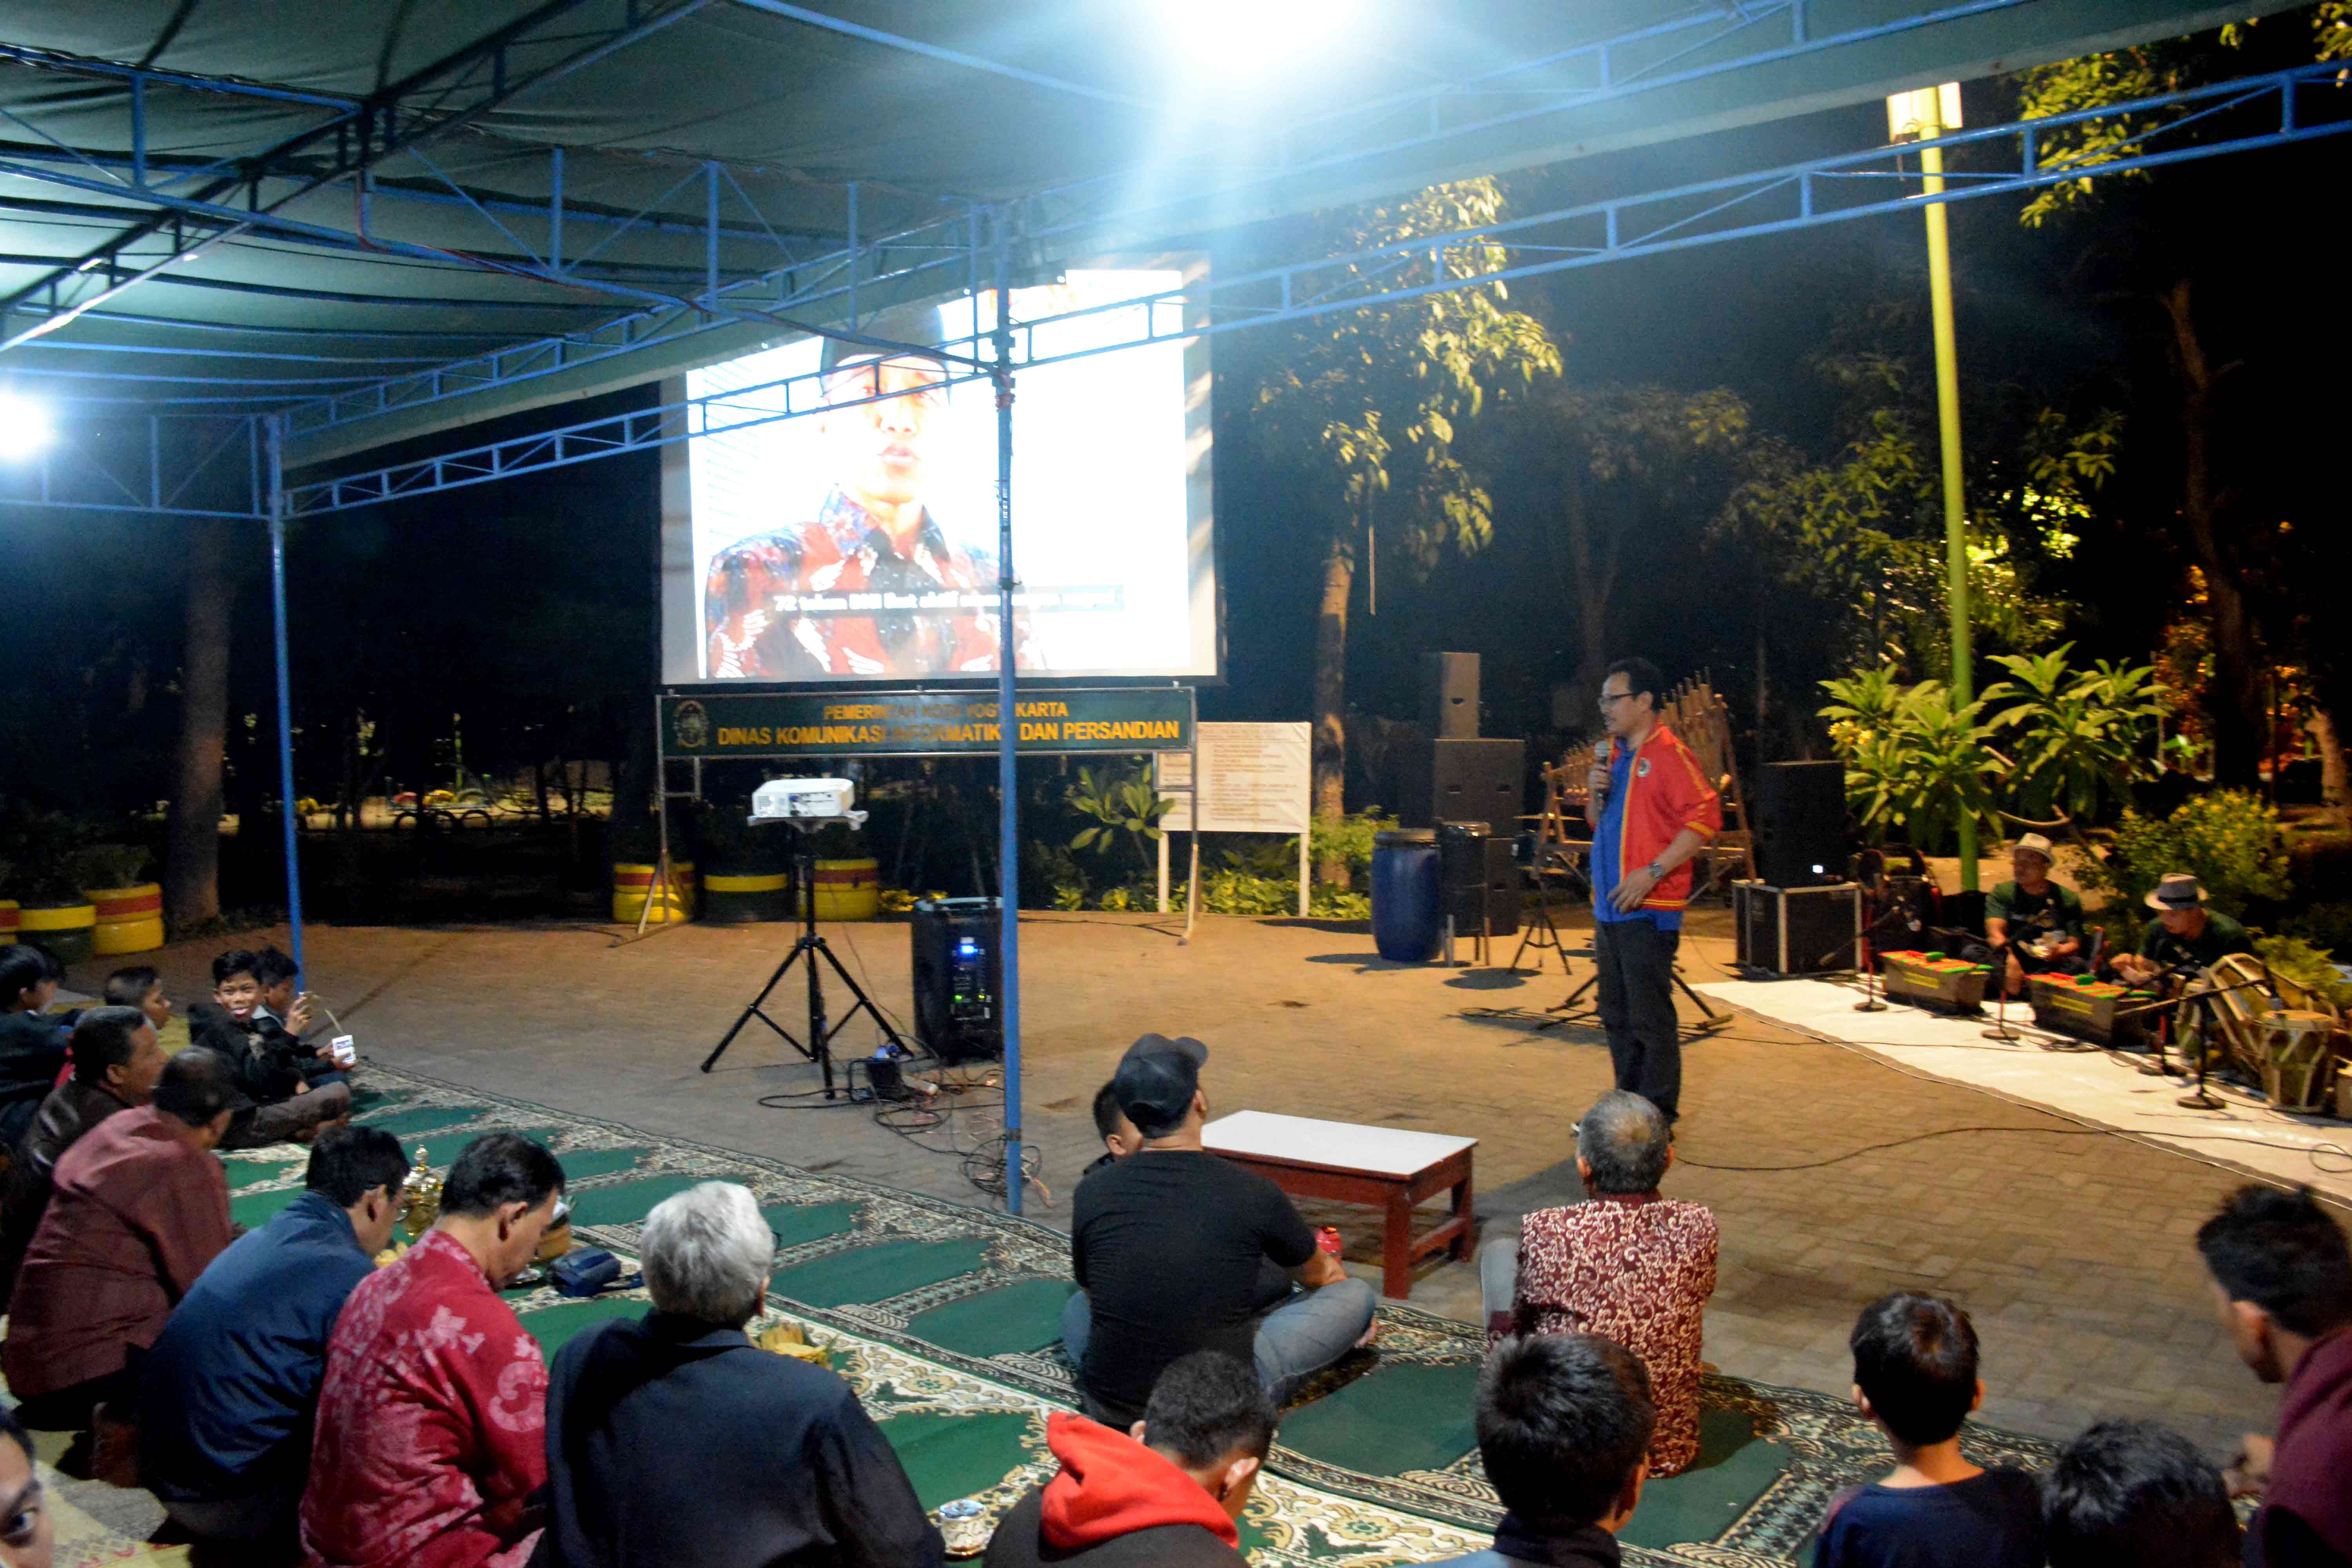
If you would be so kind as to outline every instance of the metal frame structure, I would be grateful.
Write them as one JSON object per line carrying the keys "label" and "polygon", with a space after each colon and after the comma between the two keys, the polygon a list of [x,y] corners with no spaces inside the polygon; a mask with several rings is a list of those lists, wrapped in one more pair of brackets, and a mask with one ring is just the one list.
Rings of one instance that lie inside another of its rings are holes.
{"label": "metal frame structure", "polygon": [[[281,798],[294,799],[284,576],[285,522],[549,469],[816,411],[787,381],[782,412],[730,410],[740,390],[290,487],[284,479],[290,444],[325,451],[371,419],[703,337],[720,327],[772,326],[899,347],[857,331],[872,307],[956,290],[996,295],[995,327],[945,345],[952,381],[988,380],[998,414],[999,711],[1013,712],[1012,466],[1013,384],[1018,370],[1175,338],[1211,335],[1678,249],[2288,143],[2352,130],[2341,101],[2315,102],[2313,89],[2344,90],[2339,67],[2307,67],[2041,121],[1998,126],[1529,215],[1468,230],[1233,275],[1067,315],[1012,321],[1013,279],[1100,247],[1166,233],[1209,205],[1244,200],[1300,173],[1440,143],[1474,148],[1479,136],[1565,110],[2027,3],[1967,0],[1901,23],[1816,37],[1803,0],[1743,0],[1474,79],[1353,107],[1285,132],[1272,166],[1244,179],[1122,208],[1104,180],[995,204],[960,202],[935,222],[870,238],[859,234],[854,184],[846,245],[818,241],[805,255],[757,216],[750,227],[722,222],[722,181],[752,206],[721,163],[698,167],[704,199],[698,226],[649,209],[633,216],[566,211],[558,150],[548,205],[488,202],[445,179],[449,193],[373,185],[372,165],[712,3],[673,0],[523,76],[509,71],[509,51],[589,0],[549,0],[504,30],[362,100],[54,58],[0,45],[0,58],[130,80],[135,131],[128,171],[56,142],[58,155],[0,159],[0,172],[151,209],[88,255],[0,301],[0,352],[45,335],[208,247],[246,233],[472,268],[627,300],[634,309],[593,327],[311,399],[219,377],[247,394],[228,434],[201,457],[178,453],[162,421],[206,418],[176,396],[145,418],[145,458],[121,471],[83,444],[43,462],[33,494],[0,497],[2,503],[265,521],[270,532]],[[148,157],[136,110],[149,84],[275,98],[330,112],[327,121],[234,161],[164,168]],[[515,245],[499,255],[404,245],[367,232],[370,199],[463,203]],[[602,244],[565,257],[566,225],[700,233],[704,264],[694,279],[589,268]],[[1017,900],[1003,911],[1009,1208],[1021,1208]],[[2040,139],[2074,124],[2177,112],[2094,164],[2042,159]],[[1015,731],[1004,724],[1000,745],[1002,888],[1019,880]],[[296,198],[346,180],[354,185],[359,222],[351,233],[283,216]],[[243,451],[246,507],[180,505],[230,453]],[[1922,144],[1977,160],[1937,196],[1915,195]],[[1127,311],[1130,330],[1078,349],[1056,346],[1056,326]],[[289,905],[297,962],[302,942],[296,824],[283,813]],[[851,25],[773,0],[745,0],[759,9],[840,30]],[[782,264],[747,274],[730,250],[771,244]],[[544,255],[517,238],[501,212],[544,225]],[[961,56],[958,61],[1072,92],[1095,90]],[[129,374],[122,381],[183,388],[204,378]],[[47,313],[11,335],[9,315],[38,301]],[[905,48],[930,47],[859,28],[856,35]],[[163,260],[131,255],[151,240],[164,244]]]}

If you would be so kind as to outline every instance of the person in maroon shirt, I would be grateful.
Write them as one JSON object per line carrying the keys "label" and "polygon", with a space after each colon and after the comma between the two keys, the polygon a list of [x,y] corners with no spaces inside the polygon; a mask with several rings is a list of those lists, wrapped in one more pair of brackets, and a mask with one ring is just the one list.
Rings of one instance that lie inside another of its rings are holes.
{"label": "person in maroon shirt", "polygon": [[2262,1382],[2285,1384],[2274,1439],[2248,1435],[2231,1476],[2236,1489],[2263,1498],[2246,1539],[2245,1560],[2251,1568],[2347,1568],[2352,1561],[2352,1251],[2340,1226],[2322,1209],[2308,1186],[2290,1193],[2252,1184],[2234,1192],[2197,1233],[2197,1246],[2213,1280],[2221,1315],[2239,1356]]}
{"label": "person in maroon shirt", "polygon": [[149,1104],[109,1116],[66,1151],[53,1172],[53,1194],[29,1247],[14,1293],[0,1363],[26,1426],[68,1431],[89,1423],[101,1404],[128,1408],[136,1386],[135,1357],[153,1343],[172,1309],[231,1238],[225,1173],[212,1152],[228,1125],[234,1093],[227,1065],[216,1053],[192,1047],[166,1063]]}
{"label": "person in maroon shirt", "polygon": [[549,1377],[540,1346],[496,1291],[529,1266],[549,1227],[563,1187],[562,1168],[551,1152],[519,1134],[499,1131],[478,1138],[461,1152],[444,1181],[438,1221],[414,1248],[354,1288],[335,1322],[320,1393],[309,1481],[300,1507],[300,1536],[310,1568],[519,1568],[532,1557],[544,1519],[530,1495],[546,1482],[545,1406]]}

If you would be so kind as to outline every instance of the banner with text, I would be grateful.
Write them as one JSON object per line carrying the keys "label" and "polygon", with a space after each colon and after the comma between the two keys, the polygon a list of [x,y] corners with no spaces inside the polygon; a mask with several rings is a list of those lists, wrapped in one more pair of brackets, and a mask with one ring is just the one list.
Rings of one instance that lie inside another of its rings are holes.
{"label": "banner with text", "polygon": [[[1307,833],[1311,815],[1310,725],[1304,722],[1223,722],[1198,726],[1200,826],[1206,832]],[[1160,788],[1183,790],[1192,784],[1189,753],[1156,759]],[[1174,805],[1160,822],[1165,832],[1192,830],[1192,794],[1177,794]]]}
{"label": "banner with text", "polygon": [[[861,692],[853,698],[832,694],[759,694],[665,697],[661,703],[663,741],[667,756],[762,757],[993,752],[1001,743],[996,697],[940,692]],[[1189,689],[1150,689],[1059,691],[1051,696],[1016,698],[1017,747],[1022,752],[1139,753],[1187,750],[1193,744],[1193,695]]]}

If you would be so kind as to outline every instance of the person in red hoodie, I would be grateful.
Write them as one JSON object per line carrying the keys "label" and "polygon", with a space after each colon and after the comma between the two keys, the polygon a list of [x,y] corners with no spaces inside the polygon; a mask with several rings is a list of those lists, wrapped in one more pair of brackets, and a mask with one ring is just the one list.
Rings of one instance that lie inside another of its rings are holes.
{"label": "person in red hoodie", "polygon": [[1143,1417],[1127,1435],[1072,1412],[1048,1417],[1047,1444],[1063,1467],[1051,1481],[1024,1497],[1001,1521],[985,1552],[985,1568],[1234,1568],[1246,1563],[1238,1549],[1238,1523],[1274,1437],[1276,1412],[1254,1367],[1221,1352],[1202,1351],[1172,1362],[1154,1384]]}
{"label": "person in red hoodie", "polygon": [[2233,1193],[2197,1233],[2196,1245],[2214,1280],[2221,1319],[2242,1360],[2263,1383],[2284,1384],[2274,1440],[2249,1434],[2230,1478],[2235,1489],[2263,1498],[2244,1544],[2246,1568],[2352,1568],[2352,1250],[2343,1231],[2305,1186],[2290,1193],[2251,1184]]}

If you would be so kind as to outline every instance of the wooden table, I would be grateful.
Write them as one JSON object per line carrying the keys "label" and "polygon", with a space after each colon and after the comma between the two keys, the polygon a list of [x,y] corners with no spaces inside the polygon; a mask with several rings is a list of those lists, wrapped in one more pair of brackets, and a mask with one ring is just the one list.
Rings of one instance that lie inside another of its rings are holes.
{"label": "wooden table", "polygon": [[[1473,1245],[1473,1155],[1476,1139],[1251,1111],[1235,1112],[1211,1122],[1202,1130],[1205,1147],[1223,1157],[1262,1173],[1290,1194],[1370,1205],[1384,1209],[1383,1294],[1399,1300],[1409,1297],[1412,1262],[1442,1248],[1456,1258],[1470,1258]],[[1423,1200],[1448,1189],[1452,1192],[1451,1217],[1418,1242],[1412,1236],[1412,1212]]]}

